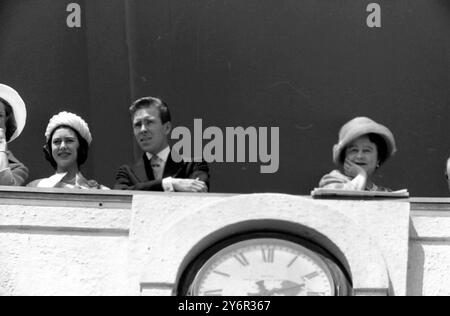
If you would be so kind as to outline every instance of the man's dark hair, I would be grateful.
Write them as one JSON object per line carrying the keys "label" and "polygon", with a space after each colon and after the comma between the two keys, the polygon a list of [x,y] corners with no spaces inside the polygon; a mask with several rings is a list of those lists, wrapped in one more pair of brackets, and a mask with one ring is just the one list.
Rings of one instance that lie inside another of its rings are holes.
{"label": "man's dark hair", "polygon": [[87,159],[89,146],[88,142],[81,136],[79,132],[74,129],[70,126],[66,125],[60,125],[52,131],[52,132],[47,143],[44,147],[44,151],[45,159],[50,162],[50,163],[55,170],[57,169],[57,164],[52,155],[52,149],[51,145],[53,136],[56,131],[61,128],[68,128],[72,130],[76,135],[79,142],[79,147],[77,151],[77,163],[79,167],[85,163]]}
{"label": "man's dark hair", "polygon": [[4,103],[6,119],[5,122],[5,135],[6,141],[9,141],[17,129],[16,121],[15,118],[13,110],[10,104],[4,100],[5,99],[0,98],[0,102]]}
{"label": "man's dark hair", "polygon": [[131,116],[134,117],[134,114],[139,110],[145,108],[155,107],[159,110],[160,117],[162,124],[169,122],[171,122],[171,115],[168,106],[165,102],[158,98],[152,97],[143,97],[133,102],[129,109]]}

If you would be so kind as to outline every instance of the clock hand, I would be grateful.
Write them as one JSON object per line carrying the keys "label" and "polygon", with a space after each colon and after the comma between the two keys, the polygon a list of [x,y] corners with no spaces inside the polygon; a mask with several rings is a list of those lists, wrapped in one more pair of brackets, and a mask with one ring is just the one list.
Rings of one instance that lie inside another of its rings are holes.
{"label": "clock hand", "polygon": [[300,289],[298,290],[300,290],[306,286],[306,284],[301,284],[297,285],[278,289],[275,289],[270,292],[272,292],[271,294],[283,293],[287,291],[294,290]]}
{"label": "clock hand", "polygon": [[262,280],[255,283],[259,286],[258,287],[260,292],[260,296],[267,296],[267,294],[266,293],[270,291],[266,288],[265,283],[265,282],[266,281]]}
{"label": "clock hand", "polygon": [[268,296],[270,295],[266,294],[270,292],[265,286],[264,280],[259,280],[261,281],[257,281],[256,284],[258,288],[259,293],[247,293],[248,296]]}
{"label": "clock hand", "polygon": [[255,283],[257,284],[259,289],[259,293],[246,293],[250,296],[271,296],[275,294],[281,293],[282,294],[283,292],[293,290],[300,289],[306,286],[306,283],[298,284],[288,281],[282,282],[284,283],[291,284],[295,284],[292,286],[284,287],[276,289],[270,290],[268,290],[265,286],[264,281],[259,281]]}

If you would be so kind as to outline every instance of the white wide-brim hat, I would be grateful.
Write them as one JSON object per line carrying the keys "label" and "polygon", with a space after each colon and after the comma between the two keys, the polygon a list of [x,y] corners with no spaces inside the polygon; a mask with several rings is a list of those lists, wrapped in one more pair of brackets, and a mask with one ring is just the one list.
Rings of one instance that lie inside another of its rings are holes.
{"label": "white wide-brim hat", "polygon": [[356,117],[350,121],[345,124],[341,129],[339,133],[339,139],[338,143],[334,145],[333,150],[333,160],[336,165],[342,165],[341,156],[343,151],[351,142],[364,135],[371,134],[377,134],[382,137],[386,144],[387,148],[387,155],[386,160],[390,157],[395,154],[397,150],[395,140],[393,135],[391,131],[386,127],[366,117]]}
{"label": "white wide-brim hat", "polygon": [[19,136],[22,132],[24,128],[26,123],[27,113],[25,103],[16,90],[4,84],[0,84],[0,98],[2,99],[10,105],[14,114],[16,129],[14,133],[10,138],[8,142],[11,142]]}

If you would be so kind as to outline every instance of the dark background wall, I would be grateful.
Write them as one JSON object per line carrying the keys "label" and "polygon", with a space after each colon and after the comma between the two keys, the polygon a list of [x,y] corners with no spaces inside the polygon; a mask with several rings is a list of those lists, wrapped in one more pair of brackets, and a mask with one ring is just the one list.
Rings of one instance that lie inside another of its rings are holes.
{"label": "dark background wall", "polygon": [[[0,5],[0,82],[12,86],[21,94],[27,105],[28,117],[26,128],[20,138],[13,142],[10,147],[18,158],[30,168],[30,180],[48,176],[53,172],[50,165],[44,159],[42,148],[44,144],[44,132],[51,116],[64,110],[79,113],[88,123],[94,138],[88,160],[82,171],[87,175],[111,186],[114,181],[114,172],[123,163],[131,159],[132,146],[131,137],[127,128],[129,124],[127,105],[130,99],[129,66],[125,22],[125,8],[123,0],[68,1],[62,0],[1,0]],[[82,9],[82,28],[67,28],[66,19],[69,14],[66,10],[68,3],[78,3]]]}
{"label": "dark background wall", "polygon": [[[94,142],[86,174],[112,186],[115,168],[133,158],[133,143],[126,108],[131,100],[144,95],[161,96],[171,105],[175,124],[193,127],[193,118],[201,118],[205,126],[269,126],[280,126],[280,170],[275,174],[259,174],[259,164],[211,164],[213,192],[276,192],[307,194],[316,186],[321,176],[332,169],[331,151],[341,125],[355,116],[368,116],[390,127],[396,137],[400,152],[379,171],[377,182],[395,189],[407,187],[414,196],[445,196],[449,193],[443,176],[446,157],[450,156],[448,125],[450,117],[450,2],[446,0],[349,1],[345,0],[102,0],[77,1],[36,0],[2,0],[0,7],[0,81],[13,86],[20,91],[28,105],[29,119],[25,132],[12,146],[13,151],[32,169],[32,178],[47,176],[50,171],[40,154],[44,129],[50,116],[61,109],[77,111],[89,121],[94,135]],[[66,5],[75,1],[83,7],[83,28],[74,30],[66,27]],[[367,4],[378,2],[382,8],[382,28],[367,28]]]}

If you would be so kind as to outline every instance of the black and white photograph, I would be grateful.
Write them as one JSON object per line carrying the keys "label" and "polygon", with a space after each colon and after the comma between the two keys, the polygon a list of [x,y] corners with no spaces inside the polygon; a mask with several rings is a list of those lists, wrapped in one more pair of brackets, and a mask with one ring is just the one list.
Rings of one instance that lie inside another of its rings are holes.
{"label": "black and white photograph", "polygon": [[284,306],[272,296],[450,296],[450,0],[0,0],[0,296],[166,296],[179,297],[170,303],[172,311],[200,315],[221,312],[274,312]]}

